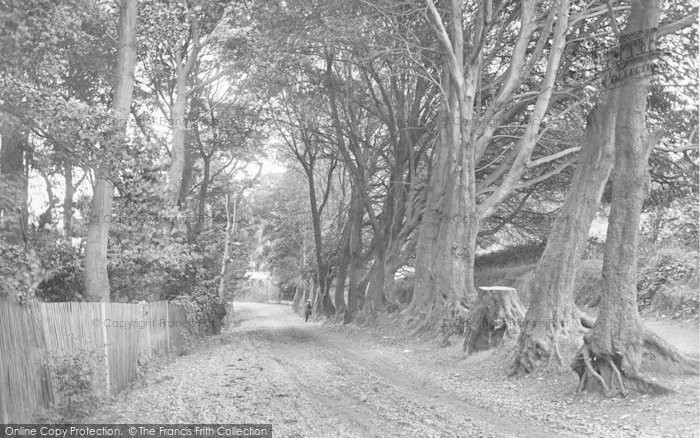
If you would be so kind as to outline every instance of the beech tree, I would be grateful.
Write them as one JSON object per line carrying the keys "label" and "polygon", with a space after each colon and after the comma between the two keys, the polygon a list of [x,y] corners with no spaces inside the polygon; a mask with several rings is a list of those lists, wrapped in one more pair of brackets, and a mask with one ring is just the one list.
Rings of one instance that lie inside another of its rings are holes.
{"label": "beech tree", "polygon": [[[569,342],[569,335],[577,335],[593,325],[594,320],[584,314],[574,306],[574,283],[579,263],[591,224],[606,186],[613,165],[615,144],[618,90],[608,90],[601,93],[598,105],[590,111],[581,144],[582,148],[566,201],[562,206],[549,236],[545,250],[530,279],[523,294],[532,298],[523,322],[516,357],[510,374],[528,373],[555,358],[560,369],[563,365],[559,342]],[[668,35],[685,27],[686,18],[669,17],[656,33],[658,37]],[[604,70],[602,75],[596,72],[592,78],[602,82],[610,70]],[[673,149],[654,144],[658,150]]]}
{"label": "beech tree", "polygon": [[[645,377],[641,371],[643,356],[647,353],[669,362],[680,371],[698,373],[698,361],[688,358],[643,326],[637,305],[636,277],[640,218],[643,203],[649,187],[648,158],[661,133],[648,133],[646,121],[646,110],[651,78],[643,74],[633,76],[613,91],[617,104],[615,128],[615,156],[612,183],[613,192],[603,264],[603,290],[599,314],[592,328],[584,337],[584,344],[570,366],[580,377],[578,390],[591,390],[624,395],[631,390],[665,392],[669,389]],[[661,0],[633,0],[630,13],[624,33],[620,34],[619,43],[626,37],[641,40],[640,55],[633,62],[639,65],[650,62],[656,39],[655,29],[659,26],[661,11]]]}
{"label": "beech tree", "polygon": [[[86,243],[84,279],[86,294],[94,300],[110,301],[110,284],[107,269],[107,252],[109,233],[112,211],[113,193],[114,189],[111,181],[112,169],[106,164],[101,164],[95,170],[95,178]],[[134,71],[136,60],[136,31],[137,4],[136,0],[122,0],[120,8],[118,60],[115,72],[115,82],[113,93],[112,109],[118,124],[115,130],[114,137],[110,139],[111,147],[124,143],[134,84]]]}
{"label": "beech tree", "polygon": [[[352,58],[344,61],[353,66],[345,69],[344,73],[334,72],[334,61],[330,53],[326,59],[326,82],[337,147],[351,178],[355,202],[366,212],[372,230],[371,253],[373,260],[367,276],[366,311],[375,314],[385,310],[388,303],[398,308],[394,279],[395,272],[404,264],[415,249],[415,239],[411,239],[418,224],[422,209],[423,193],[418,183],[420,174],[428,159],[435,93],[429,82],[419,76],[400,75],[401,68],[391,57],[369,62]],[[346,97],[340,106],[337,98],[342,92]],[[354,74],[361,78],[358,87]],[[357,213],[351,210],[348,217]]]}
{"label": "beech tree", "polygon": [[314,101],[312,92],[313,86],[310,82],[294,87],[290,87],[278,94],[277,98],[281,104],[279,109],[273,109],[272,121],[283,141],[286,153],[301,166],[307,183],[316,267],[316,282],[318,303],[326,316],[330,317],[335,314],[335,307],[329,294],[331,278],[329,262],[325,254],[323,238],[323,220],[324,212],[327,208],[332,188],[334,173],[337,167],[337,159],[328,153],[328,147],[320,132],[316,127],[322,123],[323,112],[313,107]]}
{"label": "beech tree", "polygon": [[603,95],[601,103],[590,112],[582,143],[582,149],[568,195],[553,226],[544,251],[524,292],[532,297],[522,325],[517,353],[511,374],[531,372],[542,362],[548,363],[553,356],[560,366],[564,365],[558,341],[570,334],[579,334],[583,322],[590,327],[591,321],[575,306],[573,293],[577,267],[586,243],[591,224],[596,213],[612,167],[615,129],[615,95],[609,92]]}
{"label": "beech tree", "polygon": [[[429,24],[436,34],[443,57],[443,73],[440,79],[442,101],[438,141],[426,205],[419,232],[416,256],[416,279],[415,290],[409,311],[409,321],[430,327],[441,320],[447,310],[456,308],[461,299],[473,300],[476,296],[473,277],[474,257],[478,232],[484,220],[493,214],[497,206],[519,189],[532,185],[560,172],[570,164],[565,162],[524,182],[522,177],[539,166],[551,164],[579,150],[572,148],[533,160],[532,154],[545,130],[541,127],[550,106],[569,27],[569,1],[557,1],[544,12],[539,12],[537,1],[526,1],[516,5],[469,4],[466,8],[461,1],[453,1],[440,11],[432,0],[426,0],[425,7]],[[522,130],[507,150],[489,164],[490,173],[477,182],[476,167],[489,147],[500,124],[488,122],[500,119],[522,121]],[[519,14],[517,37],[509,42],[510,50],[502,46],[502,40],[495,38],[487,42],[488,35],[500,35],[512,25]],[[510,60],[507,65],[493,66],[502,72],[492,77],[482,70],[500,54]],[[531,87],[529,92],[516,94],[516,90],[527,83]],[[486,99],[483,81],[491,80],[489,87],[490,98]],[[465,16],[472,18],[471,26],[466,26]],[[534,43],[534,50],[527,51],[529,45]]]}
{"label": "beech tree", "polygon": [[232,74],[232,63],[224,60],[235,58],[234,50],[229,50],[224,58],[219,51],[223,41],[240,38],[244,32],[240,28],[232,30],[230,21],[239,11],[240,5],[227,5],[223,2],[207,0],[175,3],[154,0],[143,4],[143,27],[142,36],[147,43],[140,60],[147,76],[147,86],[141,93],[150,96],[164,117],[158,124],[170,127],[170,162],[167,185],[167,198],[170,206],[184,208],[193,162],[192,139],[187,136],[198,121],[192,120],[188,112],[192,98],[204,88]]}

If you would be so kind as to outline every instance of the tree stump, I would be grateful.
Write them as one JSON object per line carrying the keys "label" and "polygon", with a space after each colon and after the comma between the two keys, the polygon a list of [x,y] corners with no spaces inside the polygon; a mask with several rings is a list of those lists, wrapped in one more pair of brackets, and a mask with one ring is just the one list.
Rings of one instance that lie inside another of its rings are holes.
{"label": "tree stump", "polygon": [[492,286],[494,287],[479,287],[477,301],[467,317],[464,333],[465,337],[463,349],[467,354],[490,349],[501,344],[505,336],[516,337],[519,331],[519,326],[525,315],[525,310],[520,302],[515,289],[508,287]]}

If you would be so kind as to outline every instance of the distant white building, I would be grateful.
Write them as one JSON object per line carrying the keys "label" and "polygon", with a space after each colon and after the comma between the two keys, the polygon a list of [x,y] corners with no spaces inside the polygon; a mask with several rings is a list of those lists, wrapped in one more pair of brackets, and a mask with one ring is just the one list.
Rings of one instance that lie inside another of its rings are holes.
{"label": "distant white building", "polygon": [[271,275],[269,271],[249,271],[245,273],[245,277],[250,280],[266,280],[271,278]]}

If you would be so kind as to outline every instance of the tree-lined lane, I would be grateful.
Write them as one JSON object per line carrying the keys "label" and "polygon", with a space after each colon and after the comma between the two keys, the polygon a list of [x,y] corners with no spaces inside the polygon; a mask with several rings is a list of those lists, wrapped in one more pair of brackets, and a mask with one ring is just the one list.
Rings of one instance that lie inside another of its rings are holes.
{"label": "tree-lined lane", "polygon": [[318,324],[306,323],[287,306],[245,303],[236,305],[236,312],[245,319],[207,348],[180,358],[157,373],[155,383],[134,390],[97,420],[119,422],[247,422],[272,423],[275,436],[302,437],[379,437],[398,436],[449,437],[483,436],[492,437],[525,436],[577,436],[557,433],[540,424],[525,422],[479,406],[478,401],[463,400],[454,392],[447,391],[421,376],[420,363],[413,369],[385,359],[383,346],[321,330]]}

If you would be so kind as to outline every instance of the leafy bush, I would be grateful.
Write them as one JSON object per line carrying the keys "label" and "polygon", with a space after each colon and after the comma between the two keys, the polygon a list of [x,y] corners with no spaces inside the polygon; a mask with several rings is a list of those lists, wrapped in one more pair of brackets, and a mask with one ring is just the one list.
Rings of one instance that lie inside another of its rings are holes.
{"label": "leafy bush", "polygon": [[700,209],[696,197],[692,197],[675,199],[667,205],[661,205],[654,208],[650,209],[645,213],[642,225],[642,233],[646,237],[653,243],[661,243],[675,245],[680,245],[692,248],[697,251],[699,239],[698,228],[698,222],[700,219]]}
{"label": "leafy bush", "polygon": [[674,245],[642,245],[643,250],[640,259],[640,269],[638,277],[639,304],[643,309],[657,304],[661,307],[679,317],[694,315],[698,313],[698,303],[697,290],[700,285],[698,281],[698,264],[700,258],[695,250],[678,244]]}
{"label": "leafy bush", "polygon": [[217,291],[212,287],[208,289],[203,286],[201,287],[197,286],[193,295],[181,296],[172,302],[183,306],[186,311],[187,326],[189,329],[189,336],[203,336],[217,334],[221,333],[222,322],[226,315],[226,301],[219,297]]}
{"label": "leafy bush", "polygon": [[63,240],[56,240],[47,245],[42,245],[40,249],[41,258],[48,272],[47,278],[40,283],[36,295],[41,300],[51,302],[82,301],[84,288],[83,281],[83,270],[84,256],[82,248],[77,248]]}
{"label": "leafy bush", "polygon": [[170,242],[163,244],[144,242],[123,241],[114,243],[110,248],[110,263],[109,267],[113,301],[132,301],[139,300],[154,301],[172,298],[179,295],[191,293],[193,285],[197,282],[202,260],[201,253],[197,252],[193,246],[184,243]]}
{"label": "leafy bush", "polygon": [[[640,309],[648,309],[662,314],[680,318],[698,317],[700,310],[700,299],[697,293],[700,286],[698,267],[700,260],[697,250],[677,242],[668,240],[656,243],[644,242],[640,245],[638,280],[638,301]],[[575,284],[574,297],[577,305],[595,307],[599,304],[602,290],[603,245],[597,242],[590,242],[583,259],[579,264]],[[497,285],[515,287],[523,303],[529,303],[529,297],[524,295],[524,286],[531,275],[531,271],[534,265],[512,263],[505,266],[497,264],[493,266],[477,266],[475,273],[475,282],[477,286],[486,285]]]}
{"label": "leafy bush", "polygon": [[103,375],[103,354],[99,348],[91,348],[81,347],[67,352],[53,353],[45,355],[45,361],[50,377],[51,385],[59,401],[53,408],[63,418],[71,419],[84,417],[96,406],[105,393],[105,386],[99,381]]}
{"label": "leafy bush", "polygon": [[34,297],[37,286],[43,278],[45,271],[37,254],[33,249],[26,250],[23,245],[16,245],[5,242],[0,239],[0,280],[0,297],[11,297],[21,303],[25,302]]}

